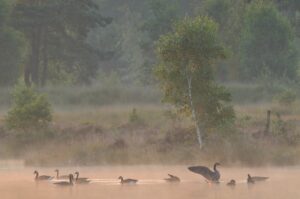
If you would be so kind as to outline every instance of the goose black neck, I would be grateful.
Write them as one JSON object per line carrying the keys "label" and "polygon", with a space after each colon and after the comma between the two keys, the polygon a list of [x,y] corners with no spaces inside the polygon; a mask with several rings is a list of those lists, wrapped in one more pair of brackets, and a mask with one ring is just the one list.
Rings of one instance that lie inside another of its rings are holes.
{"label": "goose black neck", "polygon": [[35,176],[36,174],[35,179],[38,179],[39,173],[37,172],[35,172]]}
{"label": "goose black neck", "polygon": [[70,184],[73,184],[73,176],[71,174],[69,177]]}
{"label": "goose black neck", "polygon": [[59,178],[59,170],[56,170],[56,177]]}
{"label": "goose black neck", "polygon": [[218,164],[216,162],[214,165],[214,170],[217,171],[217,168]]}

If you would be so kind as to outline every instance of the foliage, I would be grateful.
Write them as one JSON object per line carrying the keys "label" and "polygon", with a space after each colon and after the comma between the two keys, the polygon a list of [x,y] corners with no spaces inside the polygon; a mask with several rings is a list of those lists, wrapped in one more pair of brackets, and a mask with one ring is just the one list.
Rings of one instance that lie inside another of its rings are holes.
{"label": "foliage", "polygon": [[291,106],[296,100],[296,93],[291,90],[285,90],[279,94],[275,97],[279,103],[280,104],[284,106]]}
{"label": "foliage", "polygon": [[258,77],[266,73],[271,73],[273,78],[285,78],[296,79],[297,63],[297,53],[292,44],[294,39],[292,28],[287,18],[280,14],[274,5],[269,3],[265,3],[262,1],[254,1],[248,8],[245,14],[244,25],[242,34],[241,53],[241,61],[243,73],[243,77],[247,79],[253,79],[254,77]]}
{"label": "foliage", "polygon": [[207,0],[205,1],[204,2],[204,7],[203,5],[204,12],[220,25],[222,27],[225,25],[229,17],[230,13],[230,0]]}
{"label": "foliage", "polygon": [[[232,107],[227,105],[230,100],[230,95],[224,87],[218,85],[214,80],[214,72],[213,65],[218,58],[225,58],[226,53],[217,36],[217,26],[212,20],[206,17],[197,17],[193,19],[187,17],[175,24],[173,31],[161,37],[157,44],[157,50],[160,63],[156,69],[156,74],[161,84],[164,94],[164,101],[176,105],[178,108],[183,109],[191,113],[195,109],[197,121],[201,127],[205,129],[222,125],[233,122],[234,114]],[[190,80],[191,85],[188,84]]]}
{"label": "foliage", "polygon": [[90,30],[99,26],[104,26],[109,23],[112,19],[103,17],[99,12],[99,7],[91,0],[71,0],[67,1],[55,0],[38,1],[32,0],[22,1],[24,0],[18,0],[14,6],[12,22],[16,28],[24,33],[30,45],[30,52],[28,56],[28,63],[25,64],[24,71],[24,78],[27,85],[33,83],[37,85],[45,85],[48,78],[48,71],[52,64],[56,65],[58,64],[61,71],[65,71],[74,75],[77,82],[89,82],[90,78],[95,77],[98,67],[98,60],[104,56],[101,52],[94,49],[85,41]]}
{"label": "foliage", "polygon": [[0,85],[9,85],[15,82],[20,74],[20,65],[23,60],[24,55],[26,51],[25,46],[25,42],[23,36],[18,32],[9,26],[9,17],[11,13],[11,9],[12,5],[6,0],[0,0],[0,44],[1,42],[0,49]]}
{"label": "foliage", "polygon": [[6,119],[6,123],[7,127],[11,129],[15,129],[26,130],[36,128],[43,127],[49,123],[52,119],[51,106],[44,95],[36,93],[33,88],[27,87],[24,85],[19,83],[15,88],[13,92],[13,99],[14,103],[11,109],[8,113]]}

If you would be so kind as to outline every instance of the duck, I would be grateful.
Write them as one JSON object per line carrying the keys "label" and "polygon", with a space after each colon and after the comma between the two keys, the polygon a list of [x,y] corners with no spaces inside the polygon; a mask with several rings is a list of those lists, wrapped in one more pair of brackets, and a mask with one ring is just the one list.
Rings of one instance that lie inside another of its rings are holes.
{"label": "duck", "polygon": [[235,186],[236,185],[236,181],[233,179],[232,179],[226,184],[229,186]]}
{"label": "duck", "polygon": [[69,181],[63,181],[55,182],[52,184],[59,186],[73,186],[73,181],[74,177],[73,174],[69,174]]}
{"label": "duck", "polygon": [[255,183],[254,179],[249,175],[251,174],[248,174],[247,181],[248,184],[254,184]]}
{"label": "duck", "polygon": [[57,169],[53,171],[57,172],[56,173],[56,178],[59,179],[69,179],[69,175],[59,175],[59,170]]}
{"label": "duck", "polygon": [[220,174],[218,170],[217,171],[217,166],[220,166],[221,164],[217,162],[216,162],[213,167],[213,171],[208,168],[209,167],[201,166],[191,166],[187,168],[192,172],[202,175],[207,181],[215,183],[218,183],[221,175]]}
{"label": "duck", "polygon": [[122,180],[119,182],[122,184],[135,184],[139,181],[135,179],[125,179],[121,176],[120,175],[118,179]]}
{"label": "duck", "polygon": [[85,184],[90,183],[90,179],[89,181],[88,178],[83,177],[79,178],[79,173],[77,170],[75,173],[76,177],[75,180],[76,184]]}
{"label": "duck", "polygon": [[176,183],[180,182],[180,178],[176,176],[169,174],[168,173],[169,178],[167,178],[163,179],[167,182],[172,183]]}
{"label": "duck", "polygon": [[38,181],[42,181],[51,180],[53,177],[46,175],[42,175],[40,176],[38,171],[36,169],[33,174],[35,174],[35,180]]}

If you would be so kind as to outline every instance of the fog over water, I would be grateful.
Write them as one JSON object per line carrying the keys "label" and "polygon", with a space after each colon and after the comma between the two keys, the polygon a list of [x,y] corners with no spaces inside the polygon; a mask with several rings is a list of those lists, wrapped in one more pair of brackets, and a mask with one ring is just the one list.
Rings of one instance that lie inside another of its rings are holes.
{"label": "fog over water", "polygon": [[[85,185],[75,185],[72,187],[58,187],[51,182],[42,182],[36,183],[34,180],[33,170],[38,169],[41,175],[46,174],[55,176],[54,168],[29,168],[8,170],[4,169],[0,170],[0,191],[1,199],[52,199],[57,198],[72,199],[94,199],[98,198],[113,199],[121,198],[126,199],[137,199],[141,198],[146,199],[184,199],[199,199],[203,198],[208,199],[265,199],[269,198],[276,199],[295,199],[300,198],[300,189],[299,185],[300,167],[270,168],[220,168],[221,176],[221,183],[217,185],[207,184],[201,176],[188,171],[185,166],[127,166],[125,167],[107,166],[105,167],[87,167],[61,168],[61,174],[67,174],[79,170],[82,177],[88,177],[94,180],[92,183]],[[248,185],[246,182],[246,177],[248,173],[253,175],[266,176],[270,177],[269,181]],[[138,185],[120,185],[118,178],[121,174],[125,178],[135,178],[139,180]],[[168,184],[162,179],[167,177],[168,172],[181,177],[181,183],[177,184]],[[231,179],[235,179],[238,184],[234,187],[229,187],[225,184]]]}

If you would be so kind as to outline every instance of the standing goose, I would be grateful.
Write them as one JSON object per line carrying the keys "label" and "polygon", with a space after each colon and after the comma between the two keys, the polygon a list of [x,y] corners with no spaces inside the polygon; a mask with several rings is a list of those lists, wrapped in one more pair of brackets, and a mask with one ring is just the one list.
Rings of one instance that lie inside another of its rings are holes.
{"label": "standing goose", "polygon": [[57,172],[56,173],[56,178],[59,179],[69,179],[69,175],[59,175],[59,170],[57,169],[53,171]]}
{"label": "standing goose", "polygon": [[73,180],[74,178],[72,174],[69,174],[69,181],[67,182],[68,181],[64,181],[54,182],[53,184],[60,186],[73,186]]}
{"label": "standing goose", "polygon": [[41,181],[50,180],[52,179],[52,177],[47,175],[41,175],[40,177],[38,171],[35,170],[34,172],[35,176],[35,180],[37,181]]}
{"label": "standing goose", "polygon": [[121,176],[120,175],[118,179],[119,179],[122,181],[119,183],[124,184],[135,184],[139,181],[135,179],[125,179]]}
{"label": "standing goose", "polygon": [[209,181],[211,182],[218,183],[220,178],[220,174],[218,170],[217,171],[217,166],[221,165],[219,164],[221,163],[215,163],[213,167],[214,172],[207,167],[203,166],[194,166],[188,167],[189,170],[193,172],[201,175]]}
{"label": "standing goose", "polygon": [[89,179],[84,177],[83,179],[83,177],[79,178],[79,173],[77,170],[75,173],[76,177],[75,180],[76,184],[85,184],[90,183],[90,180],[87,180]]}
{"label": "standing goose", "polygon": [[168,173],[169,177],[170,178],[167,178],[163,179],[167,182],[171,183],[175,183],[178,182],[176,183],[180,182],[180,178],[176,176],[169,174]]}

